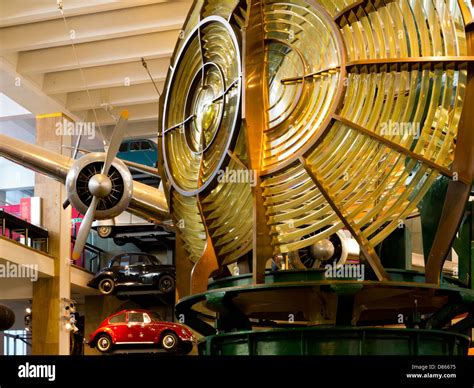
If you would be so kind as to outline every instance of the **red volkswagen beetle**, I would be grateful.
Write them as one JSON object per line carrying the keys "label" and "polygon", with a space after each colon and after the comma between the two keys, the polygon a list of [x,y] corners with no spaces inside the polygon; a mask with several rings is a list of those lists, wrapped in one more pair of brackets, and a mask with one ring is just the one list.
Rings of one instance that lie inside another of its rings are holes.
{"label": "red volkswagen beetle", "polygon": [[104,353],[108,352],[114,347],[120,345],[144,345],[157,346],[162,348],[168,352],[175,352],[180,351],[184,353],[188,353],[192,350],[194,339],[192,332],[183,325],[175,323],[162,321],[160,317],[156,312],[144,310],[123,310],[110,316],[102,322],[100,326],[90,335],[89,346],[93,348],[96,347],[100,352]]}

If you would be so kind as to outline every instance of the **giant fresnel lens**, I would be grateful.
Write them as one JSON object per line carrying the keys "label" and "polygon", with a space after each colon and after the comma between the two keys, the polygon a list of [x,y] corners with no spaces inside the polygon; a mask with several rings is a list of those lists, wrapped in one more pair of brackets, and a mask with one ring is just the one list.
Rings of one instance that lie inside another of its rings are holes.
{"label": "giant fresnel lens", "polygon": [[[469,313],[462,324],[451,325],[452,318],[472,310],[471,256],[459,257],[459,272],[452,277],[441,274],[444,262],[452,255],[452,247],[470,195],[474,174],[474,8],[470,0],[326,1],[277,1],[196,0],[181,34],[172,59],[161,101],[160,136],[161,142],[160,169],[177,233],[178,314],[206,338],[199,347],[202,354],[393,354],[465,354],[468,344],[466,333],[474,319]],[[423,268],[414,271],[406,222],[421,215],[423,234]]]}

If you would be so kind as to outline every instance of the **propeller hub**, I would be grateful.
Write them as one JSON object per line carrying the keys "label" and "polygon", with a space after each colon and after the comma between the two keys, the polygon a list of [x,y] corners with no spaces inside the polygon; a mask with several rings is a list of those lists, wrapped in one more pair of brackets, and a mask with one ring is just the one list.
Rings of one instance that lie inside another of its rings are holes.
{"label": "propeller hub", "polygon": [[96,174],[89,180],[88,186],[90,193],[94,196],[101,198],[107,197],[111,193],[112,187],[112,183],[108,176],[101,174]]}
{"label": "propeller hub", "polygon": [[333,256],[335,252],[335,248],[332,242],[328,239],[323,239],[310,246],[310,251],[312,256],[316,259],[326,261],[324,260],[329,260]]}

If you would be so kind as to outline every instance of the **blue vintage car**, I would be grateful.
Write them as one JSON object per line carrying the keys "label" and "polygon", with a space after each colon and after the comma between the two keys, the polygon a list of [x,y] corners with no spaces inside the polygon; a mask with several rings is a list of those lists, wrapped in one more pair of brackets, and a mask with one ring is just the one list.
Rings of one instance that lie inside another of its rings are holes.
{"label": "blue vintage car", "polygon": [[121,159],[133,162],[152,167],[156,167],[158,158],[158,150],[157,145],[154,141],[147,139],[129,139],[123,141],[118,152],[117,157]]}

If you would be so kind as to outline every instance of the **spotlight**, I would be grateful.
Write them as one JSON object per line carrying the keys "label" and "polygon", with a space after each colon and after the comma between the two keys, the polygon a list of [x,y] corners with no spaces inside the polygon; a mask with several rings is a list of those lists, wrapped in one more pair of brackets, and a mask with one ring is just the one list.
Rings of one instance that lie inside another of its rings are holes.
{"label": "spotlight", "polygon": [[30,309],[29,307],[25,309],[26,313],[26,314],[24,317],[24,321],[25,329],[27,332],[31,332],[32,324],[32,318],[31,307]]}
{"label": "spotlight", "polygon": [[76,313],[76,308],[74,303],[72,301],[67,308],[68,308],[70,313],[72,314]]}
{"label": "spotlight", "polygon": [[73,330],[76,333],[77,329],[75,325],[76,321],[75,317],[76,309],[76,301],[72,300],[66,298],[62,298],[63,306],[64,311],[63,309],[62,319],[64,323],[64,328],[69,331]]}

